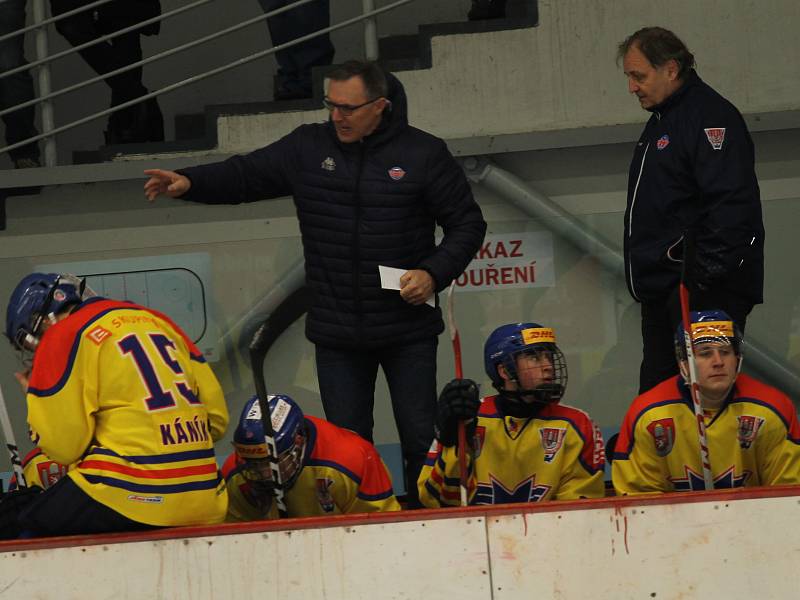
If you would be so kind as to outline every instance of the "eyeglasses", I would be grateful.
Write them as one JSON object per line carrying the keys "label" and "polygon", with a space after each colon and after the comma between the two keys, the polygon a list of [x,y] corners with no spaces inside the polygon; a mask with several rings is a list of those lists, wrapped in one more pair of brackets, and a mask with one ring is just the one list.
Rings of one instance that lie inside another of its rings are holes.
{"label": "eyeglasses", "polygon": [[338,109],[343,116],[351,116],[355,111],[380,99],[382,97],[375,98],[361,104],[357,105],[338,104],[333,102],[328,98],[324,96],[323,101],[323,105],[328,111],[333,112],[333,110]]}

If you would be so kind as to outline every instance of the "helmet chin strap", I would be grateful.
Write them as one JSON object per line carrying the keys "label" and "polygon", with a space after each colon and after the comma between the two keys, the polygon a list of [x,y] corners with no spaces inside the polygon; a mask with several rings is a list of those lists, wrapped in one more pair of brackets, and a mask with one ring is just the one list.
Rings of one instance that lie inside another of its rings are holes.
{"label": "helmet chin strap", "polygon": [[557,383],[545,383],[532,389],[518,389],[513,390],[499,389],[500,407],[504,414],[519,418],[534,417],[545,405],[558,402],[563,394],[563,386]]}

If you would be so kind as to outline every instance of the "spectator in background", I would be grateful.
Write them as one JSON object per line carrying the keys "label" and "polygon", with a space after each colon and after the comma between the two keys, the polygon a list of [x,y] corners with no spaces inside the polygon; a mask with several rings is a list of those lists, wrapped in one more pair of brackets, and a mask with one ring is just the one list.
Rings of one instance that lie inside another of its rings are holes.
{"label": "spectator in background", "polygon": [[697,250],[685,269],[692,284],[692,309],[723,308],[743,331],[751,307],[763,301],[763,259],[764,237],[759,189],[754,167],[754,146],[740,111],[699,78],[694,69],[695,57],[674,33],[659,27],[645,27],[626,38],[618,47],[630,93],[636,95],[642,108],[652,114],[635,148],[629,172],[627,206],[624,218],[624,245],[625,273],[630,293],[641,306],[643,356],[640,372],[639,394],[677,373],[672,338],[680,319],[679,285],[683,260],[683,235],[690,229]]}
{"label": "spectator in background", "polygon": [[[315,344],[317,373],[326,418],[336,425],[351,429],[372,443],[375,380],[380,366],[386,376],[405,461],[409,506],[418,507],[415,484],[432,440],[436,408],[436,360],[438,335],[445,329],[440,308],[425,303],[461,274],[481,244],[487,226],[464,173],[441,139],[408,125],[406,92],[399,80],[372,62],[350,61],[328,73],[329,83],[324,105],[330,112],[329,122],[303,125],[269,146],[217,163],[174,171],[146,170],[145,196],[151,201],[161,194],[197,202],[233,204],[294,195],[304,253],[307,284],[313,296],[306,322],[306,336]],[[379,265],[403,270],[399,293],[381,287]],[[440,225],[444,236],[437,245],[434,230]]]}
{"label": "spectator in background", "polygon": [[[55,28],[74,47],[93,41],[100,37],[160,15],[161,9],[159,0],[113,0],[108,3],[56,21]],[[105,144],[120,144],[164,141],[163,119],[157,100],[153,98],[110,114],[105,135]],[[138,29],[92,45],[78,52],[97,75],[104,75],[118,69],[142,60],[141,35],[157,35],[160,30],[160,22],[155,22]],[[143,71],[141,66],[125,72],[104,78],[111,91],[111,108],[149,93],[142,81]],[[50,0],[53,17],[89,4],[92,0]]]}
{"label": "spectator in background", "polygon": [[[275,101],[308,98],[312,97],[312,82],[311,71],[313,67],[331,65],[335,51],[328,32],[307,41],[274,53],[279,67],[274,80],[274,97]],[[273,46],[281,45],[329,26],[330,22],[329,0],[316,0],[267,19],[268,26]],[[297,0],[258,0],[265,14],[292,3]]]}
{"label": "spectator in background", "polygon": [[[35,95],[33,83],[29,70],[23,70],[8,76],[2,76],[5,72],[23,65],[27,64],[24,54],[24,36],[22,34],[0,41],[0,109],[5,109],[33,99]],[[11,145],[39,134],[34,125],[35,113],[35,104],[3,115],[6,145]],[[26,20],[25,5],[27,0],[0,0],[0,37],[23,28]],[[9,151],[9,155],[15,168],[39,167],[40,152],[36,141]]]}

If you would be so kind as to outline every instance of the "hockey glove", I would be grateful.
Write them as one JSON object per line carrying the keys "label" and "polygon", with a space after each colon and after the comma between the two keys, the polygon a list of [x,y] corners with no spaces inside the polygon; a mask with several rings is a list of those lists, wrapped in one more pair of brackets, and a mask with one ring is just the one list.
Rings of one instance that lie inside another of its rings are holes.
{"label": "hockey glove", "polygon": [[38,486],[33,486],[14,490],[3,495],[0,501],[0,539],[16,539],[21,534],[21,527],[18,518],[19,514],[33,502],[37,499],[43,490]]}
{"label": "hockey glove", "polygon": [[457,442],[458,423],[463,420],[467,422],[467,439],[471,441],[475,430],[475,421],[480,405],[479,391],[476,383],[469,379],[454,379],[443,388],[438,401],[436,424],[436,437],[445,447],[454,446]]}

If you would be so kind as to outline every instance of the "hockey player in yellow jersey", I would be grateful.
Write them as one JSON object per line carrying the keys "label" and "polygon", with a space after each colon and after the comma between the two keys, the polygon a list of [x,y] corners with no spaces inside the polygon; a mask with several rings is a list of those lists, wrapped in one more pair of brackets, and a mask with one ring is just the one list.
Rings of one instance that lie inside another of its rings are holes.
{"label": "hockey player in yellow jersey", "polygon": [[[390,477],[377,451],[372,444],[350,431],[313,416],[304,416],[300,407],[287,395],[273,395],[268,398],[288,518],[401,510],[394,495]],[[244,405],[233,440],[236,451],[229,456],[223,467],[229,493],[228,521],[241,521],[278,518],[278,510],[273,498],[273,484],[258,399],[255,395]]]}
{"label": "hockey player in yellow jersey", "polygon": [[439,396],[436,435],[418,483],[420,498],[425,506],[432,507],[460,505],[460,475],[456,434],[459,420],[465,420],[468,432],[468,504],[495,504],[603,497],[604,444],[599,430],[585,412],[559,403],[567,385],[567,370],[564,356],[557,346],[553,330],[535,323],[516,323],[500,326],[488,338],[484,349],[485,369],[498,393],[480,400],[477,385],[470,379],[456,379],[447,384]]}
{"label": "hockey player in yellow jersey", "polygon": [[13,292],[7,309],[6,332],[14,347],[33,359],[29,369],[16,375],[26,392],[31,439],[52,462],[70,466],[69,473],[41,494],[18,515],[22,526],[37,536],[122,531],[163,526],[211,524],[223,521],[228,503],[225,485],[217,468],[213,445],[224,433],[229,418],[221,387],[198,349],[170,319],[156,311],[133,304],[99,297],[85,287],[84,280],[68,275],[34,273],[25,277]]}
{"label": "hockey player in yellow jersey", "polygon": [[[794,404],[785,394],[740,372],[743,357],[741,332],[729,316],[721,309],[691,312],[691,331],[700,399],[703,409],[712,477],[715,488],[728,488],[800,483],[800,429]],[[668,379],[635,399],[625,416],[615,448],[612,465],[612,480],[617,494],[640,494],[705,489],[697,421],[686,381],[688,366],[682,326],[674,339],[680,374]]]}

